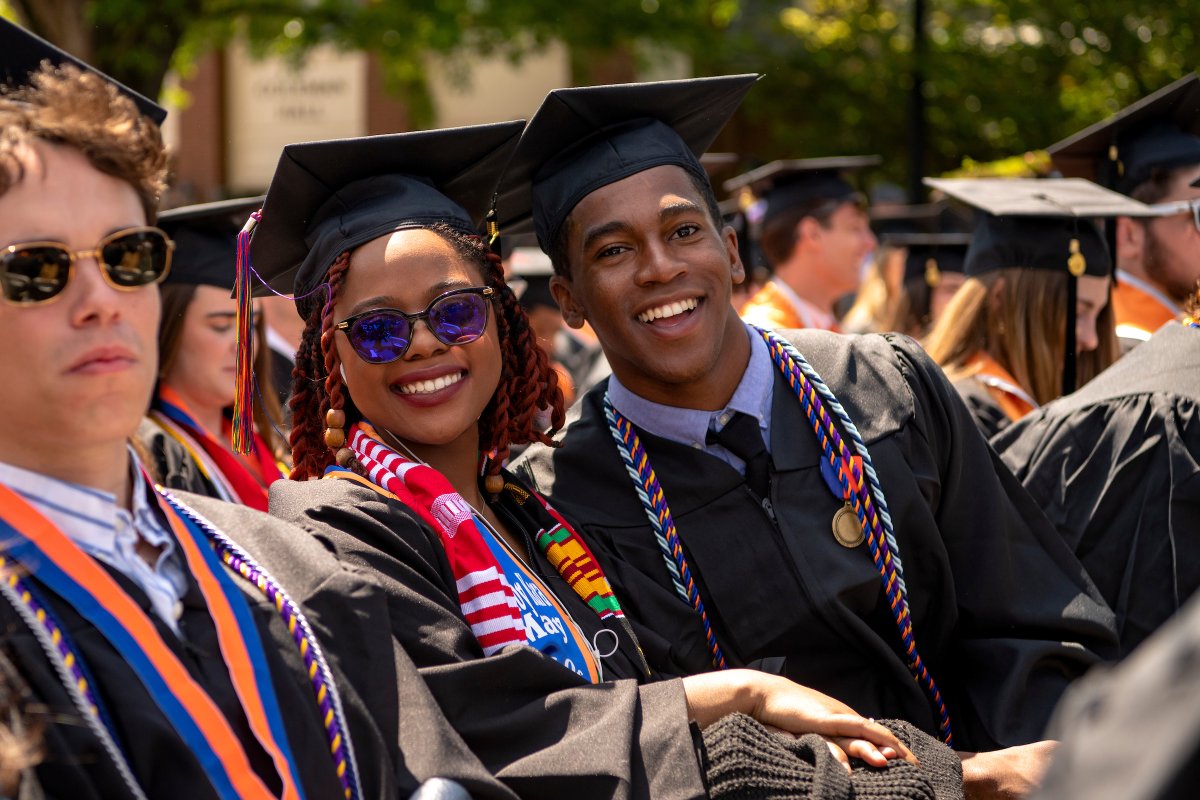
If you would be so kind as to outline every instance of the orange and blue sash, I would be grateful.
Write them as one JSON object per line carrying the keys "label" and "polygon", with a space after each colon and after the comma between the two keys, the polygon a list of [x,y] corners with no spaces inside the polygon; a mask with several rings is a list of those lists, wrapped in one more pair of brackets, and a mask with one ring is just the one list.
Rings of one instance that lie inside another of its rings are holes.
{"label": "orange and blue sash", "polygon": [[[220,798],[276,798],[254,771],[241,744],[222,712],[170,649],[147,614],[100,565],[19,495],[0,483],[0,538],[5,554],[19,563],[34,579],[65,601],[104,636],[122,655],[200,765]],[[197,525],[160,498],[160,503],[208,607],[230,677],[253,732],[273,762],[282,784],[284,800],[300,800],[303,794],[260,640],[249,606]]]}

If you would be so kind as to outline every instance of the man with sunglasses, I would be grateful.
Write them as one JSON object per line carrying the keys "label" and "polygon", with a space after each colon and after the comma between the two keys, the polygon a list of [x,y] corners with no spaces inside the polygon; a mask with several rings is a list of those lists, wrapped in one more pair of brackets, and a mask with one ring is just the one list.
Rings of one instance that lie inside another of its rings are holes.
{"label": "man with sunglasses", "polygon": [[1115,230],[1116,287],[1112,296],[1118,336],[1125,351],[1146,340],[1161,326],[1177,318],[1200,277],[1200,190],[1191,185],[1200,175],[1200,76],[1193,73],[1138,101],[1110,117],[1048,148],[1056,166],[1065,176],[1089,178],[1159,209],[1159,217],[1142,219],[1118,218]]}
{"label": "man with sunglasses", "polygon": [[[158,284],[170,268],[173,244],[153,223],[167,168],[159,127],[119,87],[93,71],[38,63],[69,58],[1,19],[0,47],[10,82],[0,97],[0,357],[0,405],[7,415],[0,437],[0,613],[4,654],[27,685],[25,711],[41,741],[35,781],[52,797],[325,798],[392,797],[437,774],[461,779],[481,796],[510,797],[465,749],[441,716],[410,660],[364,630],[387,619],[386,601],[363,577],[342,568],[310,537],[265,515],[213,500],[155,488],[128,443],[147,407],[157,372]],[[166,113],[142,98],[146,113]]]}

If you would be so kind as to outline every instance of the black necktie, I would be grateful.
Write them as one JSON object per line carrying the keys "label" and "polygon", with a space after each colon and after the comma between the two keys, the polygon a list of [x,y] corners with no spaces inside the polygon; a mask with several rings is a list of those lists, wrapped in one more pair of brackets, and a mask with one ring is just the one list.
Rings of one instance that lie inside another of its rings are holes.
{"label": "black necktie", "polygon": [[737,412],[720,431],[708,430],[706,438],[707,444],[718,444],[745,462],[745,472],[747,484],[759,499],[768,499],[769,475],[769,456],[762,437],[758,420],[745,413]]}

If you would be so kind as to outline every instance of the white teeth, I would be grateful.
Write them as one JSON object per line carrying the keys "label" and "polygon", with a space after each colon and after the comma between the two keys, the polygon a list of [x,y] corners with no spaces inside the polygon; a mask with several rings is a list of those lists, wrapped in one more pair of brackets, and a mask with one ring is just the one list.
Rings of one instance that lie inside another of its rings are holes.
{"label": "white teeth", "polygon": [[664,319],[676,316],[685,312],[693,310],[698,306],[698,298],[691,298],[686,300],[665,305],[647,310],[638,315],[638,319],[643,322],[649,323],[657,319]]}
{"label": "white teeth", "polygon": [[461,371],[429,380],[419,381],[401,385],[399,389],[399,393],[408,395],[429,394],[439,391],[460,381],[465,376]]}

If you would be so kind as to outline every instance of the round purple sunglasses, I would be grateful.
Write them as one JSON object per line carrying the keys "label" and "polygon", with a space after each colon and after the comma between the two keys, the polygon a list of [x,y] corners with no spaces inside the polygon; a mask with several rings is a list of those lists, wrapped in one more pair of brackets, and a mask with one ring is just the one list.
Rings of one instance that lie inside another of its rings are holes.
{"label": "round purple sunglasses", "polygon": [[468,287],[447,292],[433,299],[423,312],[412,314],[393,308],[376,308],[353,315],[335,324],[334,328],[345,332],[352,347],[363,361],[373,364],[386,364],[400,359],[410,346],[417,321],[424,319],[435,338],[447,345],[462,345],[475,341],[483,334],[487,324],[489,300],[494,294],[494,289],[487,287]]}

